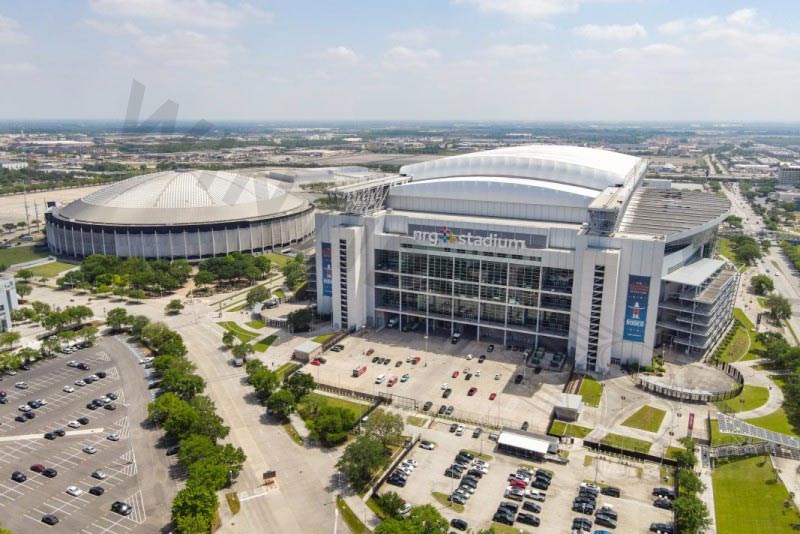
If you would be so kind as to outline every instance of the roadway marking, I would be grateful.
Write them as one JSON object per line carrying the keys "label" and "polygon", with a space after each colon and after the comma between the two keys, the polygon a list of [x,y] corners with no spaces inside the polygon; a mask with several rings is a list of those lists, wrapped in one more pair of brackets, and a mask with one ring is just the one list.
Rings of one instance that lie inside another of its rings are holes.
{"label": "roadway marking", "polygon": [[[43,432],[38,434],[32,434],[16,436],[6,436],[0,437],[0,442],[9,442],[21,440],[43,439]],[[102,428],[98,428],[94,429],[77,430],[66,432],[64,437],[77,436],[89,434],[101,433],[105,430]]]}

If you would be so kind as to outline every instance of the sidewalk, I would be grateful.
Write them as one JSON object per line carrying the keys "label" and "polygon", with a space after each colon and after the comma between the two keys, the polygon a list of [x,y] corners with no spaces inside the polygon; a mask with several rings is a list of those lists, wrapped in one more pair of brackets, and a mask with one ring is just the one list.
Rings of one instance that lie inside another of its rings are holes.
{"label": "sidewalk", "polygon": [[[700,479],[707,489],[697,496],[706,504],[709,511],[709,515],[712,520],[712,524],[705,530],[705,534],[716,534],[716,517],[714,501],[712,478],[712,469],[703,465],[702,458],[699,458],[697,465],[700,469],[699,476]],[[700,453],[700,448],[697,449]]]}

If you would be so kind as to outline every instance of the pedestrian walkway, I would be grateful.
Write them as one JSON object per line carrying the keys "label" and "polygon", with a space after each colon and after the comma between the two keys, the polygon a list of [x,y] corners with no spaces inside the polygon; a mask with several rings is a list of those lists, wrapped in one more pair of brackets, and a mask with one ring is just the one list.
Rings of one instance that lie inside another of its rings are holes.
{"label": "pedestrian walkway", "polygon": [[[707,462],[700,461],[697,465],[700,469],[699,473],[699,477],[705,487],[705,491],[698,495],[701,500],[706,504],[710,516],[714,522],[705,530],[705,534],[716,534],[716,530],[715,521],[716,517],[714,499],[712,477],[712,471]],[[700,453],[701,460],[705,455],[700,447],[696,450]]]}
{"label": "pedestrian walkway", "polygon": [[766,372],[755,369],[755,366],[763,362],[763,360],[752,360],[748,361],[736,362],[732,364],[735,367],[742,373],[746,385],[765,387],[768,388],[769,394],[768,401],[763,405],[755,409],[743,412],[737,413],[737,417],[744,419],[750,419],[759,417],[773,413],[783,406],[784,398],[782,390],[771,380]]}

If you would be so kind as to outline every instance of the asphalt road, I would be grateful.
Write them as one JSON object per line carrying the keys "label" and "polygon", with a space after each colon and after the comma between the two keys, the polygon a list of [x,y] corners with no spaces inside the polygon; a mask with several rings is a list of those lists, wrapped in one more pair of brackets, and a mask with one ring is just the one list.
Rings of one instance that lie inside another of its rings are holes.
{"label": "asphalt road", "polygon": [[[141,427],[151,395],[144,379],[144,372],[133,353],[115,338],[104,338],[97,346],[36,364],[31,370],[3,378],[0,387],[8,393],[8,403],[0,407],[0,514],[4,526],[16,533],[55,531],[92,534],[139,532],[156,532],[165,526],[169,518],[168,502],[176,491],[175,483],[166,483],[170,459],[155,447],[159,432]],[[15,421],[19,406],[30,400],[46,399],[48,404],[35,410],[36,417],[24,424]],[[117,394],[116,410],[89,410],[85,404],[107,393]],[[127,502],[134,508],[130,515],[123,517],[109,510],[115,500]],[[99,371],[106,371],[107,377],[82,387],[75,385],[74,381]],[[31,471],[30,467],[38,462],[59,472],[55,478],[49,478]],[[51,442],[43,438],[44,433],[58,428],[65,429],[66,435]],[[55,514],[61,521],[50,528],[40,522],[44,514]],[[77,429],[68,428],[67,423],[83,416],[88,417],[89,423]],[[66,366],[68,360],[89,363],[91,370],[85,371]],[[13,471],[21,471],[29,478],[21,484],[10,479]],[[101,497],[87,493],[91,486],[102,486],[106,491]],[[67,486],[75,486],[84,492],[81,496],[72,496],[66,493]],[[94,469],[101,469],[107,476],[103,481],[90,477]],[[23,391],[13,385],[19,381],[26,381],[30,387]],[[88,446],[96,448],[96,454],[88,454],[81,449]],[[120,441],[107,440],[110,433],[119,433]],[[67,384],[75,389],[72,394],[61,391]]]}

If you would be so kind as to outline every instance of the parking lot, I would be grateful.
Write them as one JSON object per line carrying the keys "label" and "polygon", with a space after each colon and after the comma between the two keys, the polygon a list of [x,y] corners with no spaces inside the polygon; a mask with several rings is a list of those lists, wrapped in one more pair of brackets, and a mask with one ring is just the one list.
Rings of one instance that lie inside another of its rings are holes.
{"label": "parking lot", "polygon": [[[319,380],[332,384],[372,391],[382,391],[416,400],[420,409],[427,400],[433,403],[432,412],[436,412],[441,405],[454,406],[454,417],[495,425],[519,427],[523,421],[529,421],[530,429],[542,432],[547,430],[548,417],[569,375],[568,371],[560,372],[545,370],[537,374],[532,368],[525,365],[521,350],[508,350],[498,343],[492,352],[487,351],[488,343],[463,339],[454,345],[445,336],[432,336],[426,341],[422,333],[384,329],[378,332],[370,332],[364,337],[352,336],[343,341],[344,348],[340,353],[329,351],[325,354],[326,364],[308,369]],[[368,370],[360,377],[352,377],[353,369],[364,364]],[[390,362],[385,365],[371,362],[375,357],[390,358]],[[414,365],[406,361],[409,356],[420,356],[420,362]],[[448,398],[442,398],[444,383],[452,390]],[[387,378],[380,384],[375,384],[375,378],[383,374]],[[396,384],[387,386],[392,376],[399,378]],[[521,383],[515,384],[516,375],[522,375]],[[410,375],[406,383],[400,380],[404,374]],[[476,390],[472,396],[467,395],[473,386]],[[478,363],[481,355],[487,356],[484,362]],[[474,355],[471,360],[466,359],[469,354]],[[490,400],[492,392],[496,398]],[[467,380],[466,374],[473,375]]]}
{"label": "parking lot", "polygon": [[[156,510],[156,516],[149,521],[143,489],[154,482],[148,479],[143,487],[139,480],[147,477],[140,472],[140,465],[148,465],[148,472],[157,473],[159,462],[165,474],[171,460],[144,447],[145,463],[137,457],[151,436],[139,436],[134,448],[134,435],[147,432],[140,427],[142,412],[150,398],[143,372],[133,354],[115,339],[105,339],[97,346],[35,364],[31,370],[4,377],[0,386],[7,394],[7,404],[0,406],[0,515],[3,519],[3,526],[15,532],[39,532],[46,529],[93,534],[125,532],[151,532],[165,524],[164,510]],[[45,399],[47,404],[31,411],[36,417],[23,423],[14,418],[23,412],[17,407],[35,399]],[[110,393],[116,396],[110,403],[116,406],[115,410],[86,408],[88,402]],[[125,516],[110,511],[111,503],[118,500],[130,504],[132,512]],[[30,469],[35,463],[56,469],[57,476],[49,478]],[[84,386],[75,385],[76,380],[105,371],[106,377]],[[59,523],[49,528],[40,521],[47,513],[58,517]],[[50,440],[44,439],[44,433],[63,428],[65,436]],[[67,424],[82,417],[89,418],[88,423],[74,430]],[[71,360],[88,364],[91,370],[82,370],[66,365]],[[19,483],[11,478],[14,471],[21,471],[28,479]],[[100,485],[105,491],[101,496],[90,495],[89,488]],[[74,496],[67,493],[68,486],[76,486],[82,494]],[[105,479],[91,477],[94,470],[103,471]],[[14,383],[25,381],[29,389],[18,389]],[[118,441],[108,440],[109,434],[117,434]],[[65,385],[75,389],[72,393],[63,391]],[[84,449],[91,446],[96,452],[89,454]],[[128,374],[123,381],[121,370]]]}
{"label": "parking lot", "polygon": [[[488,527],[497,508],[502,501],[514,502],[519,505],[522,513],[522,502],[503,497],[509,475],[522,465],[535,469],[542,468],[553,472],[552,482],[544,502],[532,501],[541,506],[539,529],[516,522],[513,528],[531,532],[570,532],[573,518],[582,517],[592,521],[593,517],[572,511],[572,503],[582,482],[587,481],[619,487],[623,491],[620,498],[598,495],[596,505],[610,504],[619,516],[616,530],[594,524],[591,530],[600,529],[628,533],[646,533],[652,522],[671,523],[671,512],[653,507],[652,488],[665,485],[659,481],[659,466],[654,464],[632,463],[627,465],[614,459],[597,459],[595,453],[576,447],[569,451],[569,464],[564,465],[542,462],[533,462],[502,454],[494,450],[494,442],[486,439],[486,432],[479,438],[471,438],[471,427],[460,437],[448,432],[447,424],[435,423],[431,428],[422,432],[422,438],[436,442],[436,450],[430,451],[417,447],[409,457],[417,461],[418,466],[409,477],[405,488],[385,484],[379,492],[395,491],[413,505],[434,504],[448,520],[458,517],[467,521],[473,530]],[[492,459],[488,461],[489,471],[480,480],[474,493],[465,505],[464,511],[459,513],[435,501],[431,496],[433,491],[448,495],[459,486],[459,480],[446,477],[444,473],[461,449],[492,455]],[[588,455],[592,461],[585,461]]]}

